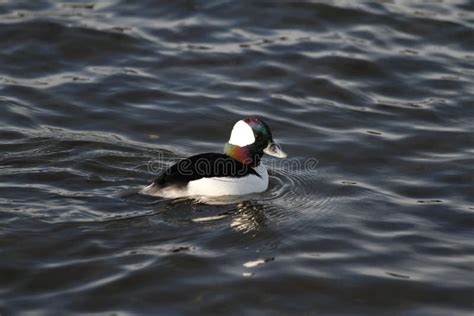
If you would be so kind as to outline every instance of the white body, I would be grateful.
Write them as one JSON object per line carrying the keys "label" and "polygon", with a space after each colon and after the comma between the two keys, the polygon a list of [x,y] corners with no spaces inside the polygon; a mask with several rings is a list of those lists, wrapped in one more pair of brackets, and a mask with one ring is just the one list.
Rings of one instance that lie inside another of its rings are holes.
{"label": "white body", "polygon": [[266,168],[262,163],[255,169],[260,176],[260,177],[252,174],[244,177],[221,177],[203,178],[189,182],[187,186],[181,188],[171,187],[160,189],[152,184],[146,187],[142,191],[141,193],[168,198],[174,198],[190,196],[203,196],[212,197],[232,195],[243,195],[265,191],[268,187],[268,173]]}

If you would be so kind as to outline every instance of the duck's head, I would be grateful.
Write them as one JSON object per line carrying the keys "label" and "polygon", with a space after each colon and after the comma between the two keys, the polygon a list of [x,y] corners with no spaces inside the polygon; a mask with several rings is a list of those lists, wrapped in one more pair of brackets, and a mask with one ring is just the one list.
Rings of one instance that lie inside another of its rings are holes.
{"label": "duck's head", "polygon": [[281,149],[280,145],[274,142],[271,131],[267,124],[262,120],[256,117],[251,117],[238,121],[233,127],[229,141],[225,144],[224,153],[244,163],[256,166],[259,164],[261,157],[264,153],[279,158],[286,158],[287,154]]}

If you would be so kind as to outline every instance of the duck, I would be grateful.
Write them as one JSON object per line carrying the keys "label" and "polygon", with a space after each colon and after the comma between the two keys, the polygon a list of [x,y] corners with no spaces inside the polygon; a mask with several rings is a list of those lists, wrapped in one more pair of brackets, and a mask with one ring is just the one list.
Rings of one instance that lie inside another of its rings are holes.
{"label": "duck", "polygon": [[286,158],[287,154],[282,150],[281,146],[274,141],[270,127],[259,117],[248,117],[235,123],[231,131],[229,141],[225,143],[223,153],[203,153],[188,157],[163,170],[160,175],[153,179],[150,184],[144,187],[140,193],[164,198],[201,197],[239,196],[267,191],[269,180],[268,172],[261,159],[264,154],[279,158]]}

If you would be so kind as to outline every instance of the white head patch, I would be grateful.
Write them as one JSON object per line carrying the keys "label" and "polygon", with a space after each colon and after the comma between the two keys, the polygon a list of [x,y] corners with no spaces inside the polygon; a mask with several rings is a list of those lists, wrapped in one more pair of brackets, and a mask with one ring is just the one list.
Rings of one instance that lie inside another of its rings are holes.
{"label": "white head patch", "polygon": [[240,120],[233,127],[229,141],[230,144],[235,145],[242,147],[246,146],[255,142],[255,139],[253,131],[251,127],[246,123],[242,120]]}

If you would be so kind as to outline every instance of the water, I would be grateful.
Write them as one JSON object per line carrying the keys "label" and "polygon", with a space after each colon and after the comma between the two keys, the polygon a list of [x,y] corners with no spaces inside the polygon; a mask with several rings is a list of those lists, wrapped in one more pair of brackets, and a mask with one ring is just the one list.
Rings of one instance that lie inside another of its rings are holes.
{"label": "water", "polygon": [[[5,315],[25,314],[51,315],[84,313],[98,315],[156,314],[311,315],[472,315],[474,291],[474,135],[474,4],[470,1],[312,1],[233,2],[219,1],[174,1],[170,2],[110,0],[81,2],[1,0],[0,5],[0,283],[0,314]],[[290,169],[269,158],[271,180],[268,192],[221,204],[209,205],[189,200],[161,200],[136,193],[158,170],[187,155],[211,151],[221,152],[234,122],[251,114],[263,117],[272,128],[274,136],[295,162],[317,161],[316,165]]]}

